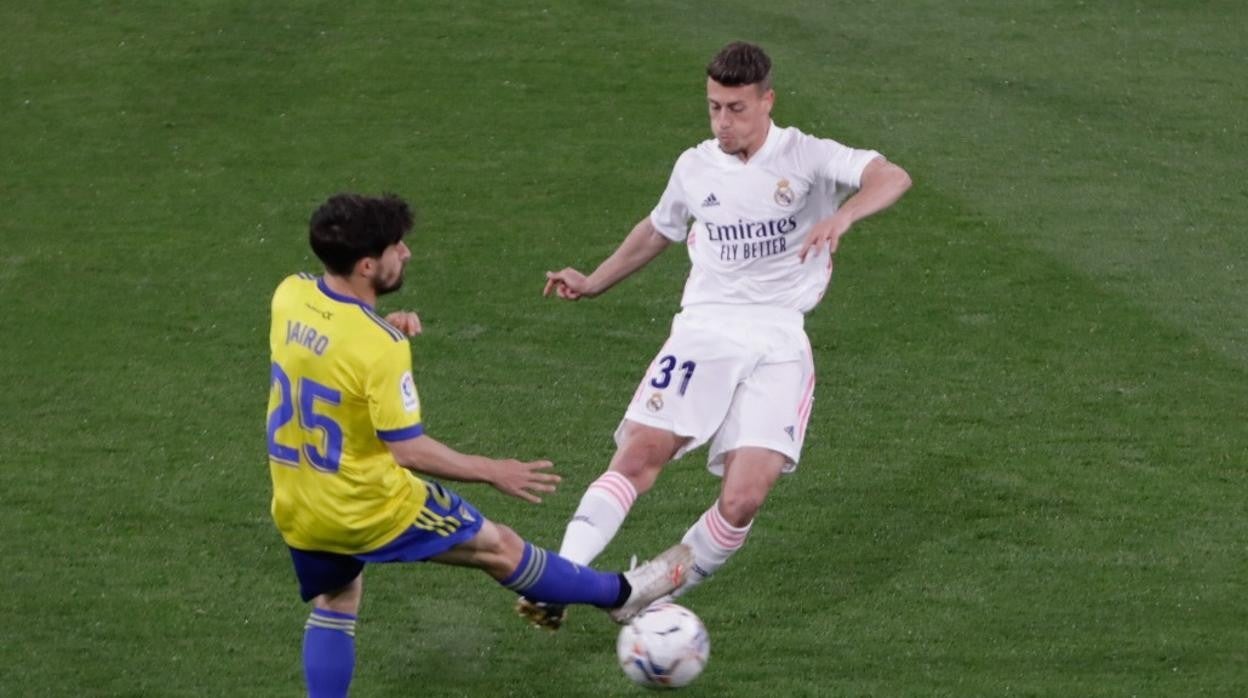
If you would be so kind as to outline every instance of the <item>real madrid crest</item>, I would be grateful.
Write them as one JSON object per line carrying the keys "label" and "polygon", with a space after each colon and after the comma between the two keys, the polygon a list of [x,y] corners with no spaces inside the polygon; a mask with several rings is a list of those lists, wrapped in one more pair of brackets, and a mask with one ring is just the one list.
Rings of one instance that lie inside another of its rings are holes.
{"label": "real madrid crest", "polygon": [[658,412],[663,408],[664,404],[660,393],[654,393],[649,399],[646,404],[648,409],[653,412]]}
{"label": "real madrid crest", "polygon": [[795,195],[787,179],[783,179],[778,182],[776,190],[774,194],[774,199],[777,204],[787,207],[792,205],[795,200]]}

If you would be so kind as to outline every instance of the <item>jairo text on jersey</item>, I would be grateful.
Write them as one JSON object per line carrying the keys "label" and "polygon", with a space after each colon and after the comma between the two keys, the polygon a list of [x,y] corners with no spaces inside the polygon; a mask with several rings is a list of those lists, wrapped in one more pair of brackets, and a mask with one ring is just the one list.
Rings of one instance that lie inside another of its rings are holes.
{"label": "jairo text on jersey", "polygon": [[292,344],[307,348],[318,356],[323,355],[330,341],[329,336],[319,333],[313,326],[287,320],[286,345]]}

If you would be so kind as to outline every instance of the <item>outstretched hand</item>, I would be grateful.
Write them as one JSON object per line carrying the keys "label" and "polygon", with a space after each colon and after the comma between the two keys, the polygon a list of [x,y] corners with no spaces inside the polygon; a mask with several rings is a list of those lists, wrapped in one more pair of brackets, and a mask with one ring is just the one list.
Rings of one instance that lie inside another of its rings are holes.
{"label": "outstretched hand", "polygon": [[554,467],[550,461],[544,460],[524,462],[513,459],[495,460],[495,472],[489,483],[501,492],[535,504],[541,503],[540,493],[554,493],[561,477],[553,472],[542,472]]}
{"label": "outstretched hand", "polygon": [[410,337],[421,334],[422,328],[420,320],[418,316],[415,312],[407,311],[396,311],[385,316],[386,322]]}
{"label": "outstretched hand", "polygon": [[572,268],[566,268],[557,272],[546,272],[546,282],[543,292],[543,297],[549,297],[552,291],[560,298],[567,300],[577,300],[584,296],[590,296],[587,276]]}

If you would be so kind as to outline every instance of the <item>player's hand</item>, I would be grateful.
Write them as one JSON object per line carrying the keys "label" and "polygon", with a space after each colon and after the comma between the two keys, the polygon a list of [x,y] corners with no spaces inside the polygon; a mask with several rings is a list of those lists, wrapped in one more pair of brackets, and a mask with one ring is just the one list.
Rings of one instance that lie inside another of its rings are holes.
{"label": "player's hand", "polygon": [[422,328],[420,320],[418,316],[415,312],[407,311],[396,311],[385,316],[385,321],[408,336],[413,336],[421,334]]}
{"label": "player's hand", "polygon": [[546,272],[546,282],[543,292],[543,297],[549,297],[553,290],[559,298],[575,301],[583,297],[591,296],[587,277],[575,269],[566,268],[556,272]]}
{"label": "player's hand", "polygon": [[539,494],[554,493],[561,478],[558,474],[546,471],[553,467],[552,462],[544,460],[525,462],[512,459],[495,460],[495,471],[489,483],[503,493],[535,504],[542,503]]}
{"label": "player's hand", "polygon": [[848,217],[835,214],[814,225],[798,253],[800,261],[804,263],[808,254],[813,250],[816,254],[826,245],[830,257],[836,252],[840,239],[849,229],[852,223]]}

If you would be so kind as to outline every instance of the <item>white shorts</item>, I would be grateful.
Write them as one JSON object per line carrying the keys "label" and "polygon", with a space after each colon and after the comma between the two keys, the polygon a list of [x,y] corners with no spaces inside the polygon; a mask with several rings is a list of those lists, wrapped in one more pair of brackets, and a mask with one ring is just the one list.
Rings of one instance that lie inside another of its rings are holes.
{"label": "white shorts", "polygon": [[[747,445],[775,450],[786,457],[785,473],[796,470],[812,406],[815,378],[811,348],[803,328],[803,317],[797,311],[760,306],[698,305],[684,309],[673,319],[671,335],[651,364],[623,419],[670,431],[690,441],[676,453],[676,459],[710,441],[708,470],[722,476],[725,454]],[[622,421],[615,435],[618,446],[625,426]]]}

